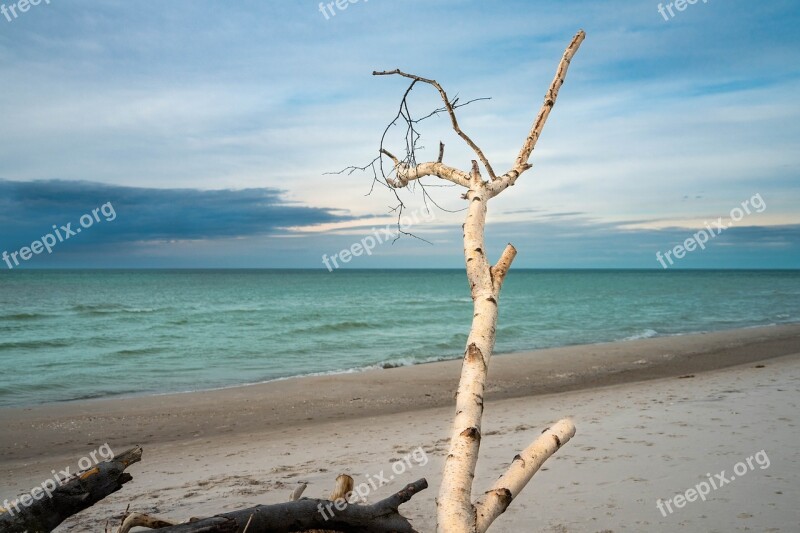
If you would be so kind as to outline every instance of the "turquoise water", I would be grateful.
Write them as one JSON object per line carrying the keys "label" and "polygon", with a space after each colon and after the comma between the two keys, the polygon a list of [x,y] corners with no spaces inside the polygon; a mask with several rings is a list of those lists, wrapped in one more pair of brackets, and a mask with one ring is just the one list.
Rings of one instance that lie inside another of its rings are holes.
{"label": "turquoise water", "polygon": [[[0,407],[128,394],[172,392],[222,387],[299,375],[408,364],[461,357],[472,313],[466,277],[461,270],[266,271],[17,271],[0,273]],[[536,271],[514,270],[509,275],[501,299],[496,351],[503,352],[800,321],[800,271]]]}

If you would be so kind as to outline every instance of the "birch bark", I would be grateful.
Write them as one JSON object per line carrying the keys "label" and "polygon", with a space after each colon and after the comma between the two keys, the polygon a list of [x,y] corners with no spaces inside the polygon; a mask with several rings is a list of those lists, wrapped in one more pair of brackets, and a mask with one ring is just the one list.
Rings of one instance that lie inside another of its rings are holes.
{"label": "birch bark", "polygon": [[[406,98],[417,82],[432,85],[440,94],[454,130],[474,152],[477,157],[468,173],[442,163],[443,144],[436,162],[417,163],[413,153],[414,141],[410,142],[411,152],[402,161],[381,146],[380,153],[392,159],[394,176],[384,177],[391,188],[402,188],[426,176],[435,176],[467,188],[464,197],[468,203],[466,219],[463,228],[464,256],[473,303],[473,319],[464,354],[460,381],[456,396],[456,410],[451,433],[449,452],[445,461],[442,483],[437,501],[438,533],[484,533],[496,518],[502,514],[544,462],[575,434],[575,427],[570,420],[561,420],[548,429],[525,450],[514,458],[507,472],[474,504],[472,492],[475,472],[479,454],[485,389],[488,370],[495,343],[500,293],[506,275],[516,255],[516,249],[509,243],[495,265],[491,265],[487,257],[484,234],[488,201],[515,183],[519,176],[531,168],[529,160],[557,98],[572,59],[586,36],[579,30],[565,50],[543,104],[526,137],[512,168],[500,176],[496,175],[488,159],[476,143],[461,128],[456,118],[454,104],[438,82],[398,70],[374,72],[373,75],[397,75],[413,80],[403,99],[400,109],[407,109]],[[487,182],[482,179],[479,161],[489,176]],[[414,121],[404,115],[413,134]]]}

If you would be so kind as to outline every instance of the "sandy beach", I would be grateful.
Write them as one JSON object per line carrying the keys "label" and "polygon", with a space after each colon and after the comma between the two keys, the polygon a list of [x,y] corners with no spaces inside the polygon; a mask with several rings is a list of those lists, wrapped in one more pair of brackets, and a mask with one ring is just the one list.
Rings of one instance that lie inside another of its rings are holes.
{"label": "sandy beach", "polygon": [[[800,454],[797,450],[800,379],[800,324],[562,348],[494,357],[491,366],[476,490],[486,487],[540,431],[561,417],[572,417],[578,429],[575,437],[551,459],[490,531],[614,532],[619,531],[799,531]],[[144,446],[144,460],[129,470],[134,477],[118,494],[60,526],[59,531],[101,531],[107,518],[118,517],[126,508],[181,519],[264,503],[284,502],[297,483],[308,482],[307,497],[326,496],[337,474],[348,473],[360,482],[392,471],[396,461],[411,457],[389,483],[367,495],[371,502],[425,476],[431,487],[401,508],[421,532],[434,530],[435,501],[452,413],[452,402],[460,361],[448,362],[340,375],[299,378],[216,391],[66,403],[0,410],[0,497],[13,498],[50,477],[50,470],[76,464],[77,459],[107,442],[118,453],[136,444]],[[700,499],[662,512],[657,505],[724,471],[730,480]],[[747,470],[736,480],[732,474],[749,460]]]}
{"label": "sandy beach", "polygon": [[799,101],[800,1],[498,2],[327,0],[319,2],[79,2],[0,0],[2,78],[0,159],[0,533],[265,533],[800,533],[800,270]]}

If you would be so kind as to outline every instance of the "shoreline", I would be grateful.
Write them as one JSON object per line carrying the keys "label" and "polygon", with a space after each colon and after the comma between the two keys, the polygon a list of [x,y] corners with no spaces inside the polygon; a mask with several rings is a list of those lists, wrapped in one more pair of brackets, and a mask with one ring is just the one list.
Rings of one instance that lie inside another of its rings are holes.
{"label": "shoreline", "polygon": [[[377,371],[377,372],[401,368],[422,366],[439,363],[445,363],[462,360],[461,355],[450,358],[442,358],[418,361],[411,364],[394,364],[387,362],[361,367],[280,377],[266,380],[193,390],[158,392],[148,392],[125,394],[95,398],[81,398],[29,405],[0,407],[0,411],[5,408],[9,409],[31,407],[43,407],[49,405],[100,401],[116,399],[120,400],[147,397],[170,396],[188,394],[197,394],[264,385],[284,381],[318,377],[331,377]],[[549,350],[568,349],[578,347],[600,346],[632,342],[650,339],[668,338],[723,333],[735,331],[790,326],[800,326],[800,322],[788,322],[786,323],[748,326],[728,329],[667,334],[658,334],[651,336],[634,336],[621,339],[585,344],[571,344],[525,350],[519,350],[504,352],[496,352],[492,355],[492,359],[509,356],[526,356]]]}
{"label": "shoreline", "polygon": [[[160,392],[148,391],[129,393],[121,393],[117,395],[97,397],[87,397],[63,400],[46,401],[40,403],[0,406],[0,422],[3,411],[25,410],[50,407],[49,406],[89,404],[95,402],[135,400],[143,398],[203,394],[228,390],[261,386],[287,381],[324,377],[333,377],[406,368],[461,361],[461,355],[452,358],[423,360],[409,364],[394,365],[389,362],[340,370],[319,372],[281,377],[251,382],[189,390],[180,390]],[[665,339],[686,337],[761,329],[791,327],[800,327],[800,322],[788,322],[763,325],[746,326],[728,329],[667,334],[658,334],[651,336],[634,336],[621,339],[585,344],[572,344],[526,350],[518,350],[506,352],[495,352],[492,357],[493,360],[510,356],[525,356],[555,350],[566,350],[577,348],[599,347],[655,339]]]}
{"label": "shoreline", "polygon": [[[200,439],[227,437],[267,428],[274,430],[314,425],[324,421],[340,421],[450,406],[459,376],[459,359],[394,368],[318,376],[307,376],[207,391],[86,400],[0,409],[0,464],[56,456],[78,456],[87,446],[108,443],[117,451],[135,445],[149,446]],[[494,356],[486,391],[487,402],[586,389],[708,371],[800,353],[800,324],[756,327],[708,333],[658,337],[609,343],[570,346]]]}
{"label": "shoreline", "polygon": [[[794,531],[798,514],[790,504],[800,498],[800,452],[784,443],[799,439],[796,392],[800,392],[800,324],[552,349],[495,358],[490,371],[475,491],[486,490],[511,460],[550,424],[561,418],[573,418],[579,432],[549,460],[493,527],[499,533],[529,531],[568,533],[639,530],[667,533],[679,529],[698,531]],[[325,497],[339,473],[348,473],[359,484],[389,472],[398,474],[368,496],[371,502],[387,496],[415,479],[426,478],[431,487],[401,508],[419,532],[435,530],[435,503],[448,444],[459,360],[353,374],[295,379],[233,389],[166,396],[103,400],[0,411],[0,498],[14,498],[36,487],[56,468],[62,469],[107,443],[116,455],[137,444],[144,447],[144,460],[130,468],[133,480],[116,493],[56,528],[59,533],[99,531],[120,520],[125,508],[177,520],[284,501],[299,483],[308,483],[308,497]],[[695,486],[706,472],[729,471],[758,452],[769,459],[739,480],[688,506],[663,515],[656,506]],[[413,452],[417,459],[401,474],[392,467]],[[565,500],[574,503],[569,514],[563,514]]]}
{"label": "shoreline", "polygon": [[[791,346],[777,347],[774,336],[744,339],[695,339],[695,350],[684,347],[670,353],[694,353],[693,359],[709,357],[715,345],[723,356],[716,364],[730,363],[724,352],[747,347],[761,362],[747,362],[720,369],[640,381],[628,381],[573,390],[488,401],[482,428],[481,456],[476,473],[475,491],[483,491],[507,468],[511,458],[559,418],[572,417],[579,432],[549,460],[493,527],[497,532],[590,533],[636,530],[668,533],[678,530],[703,531],[795,531],[799,514],[792,505],[800,496],[800,451],[785,444],[800,439],[797,398],[800,387],[800,347],[795,333],[780,335],[796,348],[791,354],[768,357]],[[326,497],[338,473],[349,473],[359,485],[389,474],[389,480],[368,496],[370,502],[386,497],[415,479],[426,478],[431,486],[401,508],[419,532],[435,530],[435,497],[439,489],[453,413],[451,400],[448,405],[359,418],[321,419],[286,428],[260,423],[236,433],[188,435],[185,439],[145,445],[144,459],[129,470],[134,479],[121,490],[55,529],[58,533],[102,531],[108,522],[117,523],[126,509],[179,520],[258,505],[283,502],[299,483],[308,483],[307,497]],[[45,457],[0,463],[0,496],[14,497],[41,483],[53,469],[75,464],[78,454],[63,454],[57,445]],[[756,454],[765,459],[734,482],[710,493],[707,499],[678,508],[675,498],[706,478],[706,472],[730,472]],[[134,420],[122,419],[132,438],[147,436]],[[415,452],[415,458],[401,474],[392,467]],[[80,455],[98,447],[102,441],[85,440]],[[72,422],[63,419],[53,431],[70,431]],[[675,503],[668,514],[659,511],[658,501]],[[112,442],[115,453],[123,451],[129,442]],[[564,514],[564,502],[573,502],[569,513]]]}

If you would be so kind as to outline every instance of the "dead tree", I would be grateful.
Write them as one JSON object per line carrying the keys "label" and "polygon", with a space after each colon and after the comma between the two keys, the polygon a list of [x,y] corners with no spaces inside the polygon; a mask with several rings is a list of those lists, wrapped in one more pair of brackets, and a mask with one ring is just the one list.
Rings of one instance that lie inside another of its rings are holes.
{"label": "dead tree", "polygon": [[75,476],[54,488],[49,495],[40,489],[34,498],[26,497],[31,502],[27,505],[17,503],[10,505],[8,509],[0,509],[0,531],[7,533],[50,532],[66,519],[92,506],[109,495],[121,489],[123,485],[133,478],[124,471],[131,465],[141,460],[142,450],[139,446],[123,453],[109,461],[100,463],[93,468]]}
{"label": "dead tree", "polygon": [[[498,176],[483,151],[460,127],[455,112],[457,100],[450,100],[439,82],[399,70],[373,72],[375,76],[396,75],[412,80],[402,100],[398,117],[405,119],[408,130],[405,156],[400,160],[381,144],[377,160],[385,183],[391,188],[400,189],[426,176],[434,176],[465,188],[467,192],[461,197],[468,202],[466,219],[463,228],[464,253],[474,309],[473,322],[467,342],[456,400],[456,412],[438,500],[438,528],[441,533],[483,533],[520,492],[545,460],[574,435],[576,429],[570,420],[562,420],[549,428],[524,451],[515,457],[508,471],[480,498],[473,503],[472,489],[481,438],[481,425],[487,372],[494,347],[500,290],[517,251],[509,243],[495,265],[491,265],[486,255],[484,233],[488,201],[515,184],[520,175],[532,167],[529,160],[564,81],[569,65],[585,36],[584,31],[579,31],[566,49],[540,111],[523,143],[512,168]],[[414,127],[417,122],[410,117],[406,99],[416,83],[428,84],[438,91],[455,132],[477,156],[469,173],[443,163],[444,146],[441,142],[437,161],[417,162],[414,152],[418,135]],[[393,165],[387,176],[383,169],[383,156],[389,157]],[[487,175],[487,180],[482,177],[481,166]]]}
{"label": "dead tree", "polygon": [[[393,189],[401,189],[427,176],[434,176],[466,188],[462,197],[468,202],[466,220],[463,226],[464,254],[474,307],[472,327],[468,337],[456,399],[456,413],[437,504],[438,512],[437,520],[439,533],[484,533],[528,483],[544,462],[574,435],[575,427],[569,419],[562,420],[548,428],[527,448],[514,458],[508,470],[477,501],[473,502],[472,487],[481,439],[481,427],[487,371],[494,347],[500,290],[517,251],[511,244],[506,247],[496,264],[490,265],[485,252],[484,233],[488,201],[509,187],[531,166],[528,162],[564,81],[571,60],[586,36],[581,30],[567,47],[541,109],[533,124],[511,169],[499,177],[480,148],[460,127],[454,110],[464,105],[450,99],[438,82],[398,70],[374,72],[376,76],[397,75],[413,80],[402,99],[399,112],[386,131],[402,117],[407,125],[406,155],[401,160],[384,147],[385,132],[382,138],[378,157],[365,167],[350,167],[342,172],[372,169],[377,182],[377,166],[386,185]],[[325,519],[319,509],[331,501],[299,498],[303,488],[297,489],[289,503],[256,507],[177,525],[162,526],[163,520],[138,515],[128,522],[155,528],[166,533],[300,531],[319,529],[349,532],[414,532],[412,525],[398,513],[398,507],[428,485],[423,478],[390,497],[373,505],[348,505],[333,518]],[[432,113],[447,112],[454,130],[476,154],[469,173],[443,163],[444,146],[441,142],[437,161],[418,163],[415,156],[418,120],[411,119],[406,99],[416,83],[429,84],[437,90],[444,104],[443,108]],[[392,170],[387,174],[382,166],[384,155],[393,162]],[[482,178],[480,164],[488,175],[487,181]],[[402,200],[398,210],[398,220],[403,207]]]}
{"label": "dead tree", "polygon": [[418,492],[427,488],[427,482],[422,479],[408,485],[404,489],[385,499],[370,505],[348,504],[345,499],[338,499],[340,506],[333,509],[332,513],[321,512],[320,509],[330,509],[331,500],[319,500],[306,498],[279,504],[257,506],[179,525],[157,529],[161,533],[284,533],[319,530],[341,533],[417,533],[409,521],[398,513],[399,506],[408,501]]}
{"label": "dead tree", "polygon": [[370,505],[352,504],[348,501],[353,499],[353,478],[342,473],[337,479],[335,487],[328,500],[301,498],[307,484],[301,484],[293,491],[289,502],[271,505],[261,505],[207,518],[192,518],[181,524],[139,513],[129,513],[115,533],[128,533],[133,527],[144,527],[166,533],[287,533],[293,532],[324,533],[417,533],[409,521],[399,513],[399,506],[408,501],[418,492],[427,488],[427,480],[421,479],[408,485],[400,491],[385,499]]}
{"label": "dead tree", "polygon": [[[353,504],[353,478],[343,474],[338,477],[328,500],[300,498],[307,485],[301,484],[292,492],[289,502],[271,505],[262,505],[204,518],[192,518],[180,524],[173,521],[136,512],[126,513],[115,533],[129,533],[133,528],[140,527],[171,533],[260,533],[301,532],[322,533],[375,532],[417,533],[409,521],[399,513],[399,507],[428,486],[426,479],[418,480],[392,495],[373,504]],[[133,477],[124,471],[142,458],[142,447],[136,447],[90,469],[76,474],[67,479],[47,485],[47,491],[35,489],[32,497],[25,497],[0,509],[0,533],[49,533],[70,517],[92,506],[117,491]]]}

